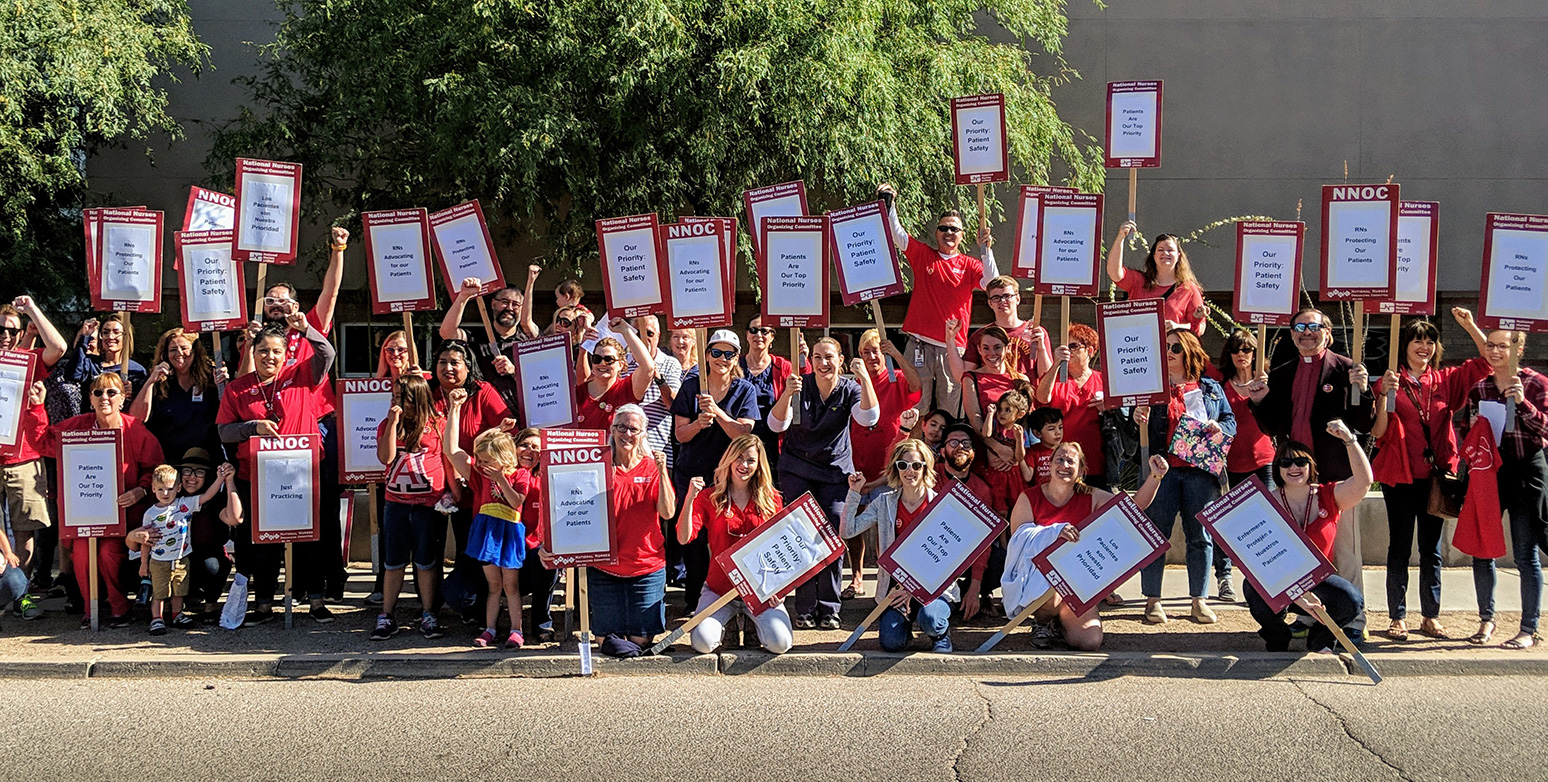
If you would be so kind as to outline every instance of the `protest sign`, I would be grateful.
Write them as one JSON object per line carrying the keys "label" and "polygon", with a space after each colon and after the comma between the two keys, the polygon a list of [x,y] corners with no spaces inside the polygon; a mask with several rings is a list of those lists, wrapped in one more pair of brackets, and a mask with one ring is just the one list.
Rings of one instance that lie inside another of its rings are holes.
{"label": "protest sign", "polygon": [[1548,215],[1489,213],[1486,219],[1482,278],[1478,322],[1482,328],[1542,332],[1548,332]]}
{"label": "protest sign", "polygon": [[777,514],[715,557],[715,566],[723,570],[751,611],[757,615],[775,605],[807,579],[843,555],[845,545],[811,494],[807,492],[795,502],[787,505]]}
{"label": "protest sign", "polygon": [[1298,311],[1305,223],[1289,221],[1244,221],[1237,224],[1236,280],[1233,316],[1240,322],[1257,325],[1289,326]]}
{"label": "protest sign", "polygon": [[558,568],[611,563],[617,560],[617,543],[609,495],[612,483],[612,453],[603,430],[554,430],[542,431],[542,520],[546,550],[551,554],[551,567]]}
{"label": "protest sign", "polygon": [[0,350],[0,447],[10,448],[15,446],[25,437],[22,427],[22,416],[29,406],[27,400],[35,373],[35,354],[28,351]]}
{"label": "protest sign", "polygon": [[1155,525],[1127,494],[1120,493],[1074,526],[1079,530],[1079,539],[1072,542],[1061,538],[1033,558],[1034,564],[1077,616],[1085,614],[1125,581],[1168,550],[1171,546]]}
{"label": "protest sign", "polygon": [[179,231],[173,235],[177,260],[181,318],[184,329],[193,332],[219,331],[242,328],[248,321],[245,281],[240,264],[231,259],[232,230]]}
{"label": "protest sign", "polygon": [[1379,300],[1392,298],[1393,274],[1397,261],[1397,231],[1399,215],[1400,189],[1397,184],[1375,185],[1325,185],[1322,189],[1322,221],[1320,297],[1324,300]]}
{"label": "protest sign", "polygon": [[846,306],[903,293],[904,286],[893,238],[888,225],[888,217],[882,201],[873,201],[828,213],[835,268],[842,301]]}
{"label": "protest sign", "polygon": [[755,260],[762,263],[762,221],[769,217],[785,217],[806,216],[808,212],[804,181],[798,180],[744,191],[743,198],[748,217],[747,229],[752,241]]}
{"label": "protest sign", "polygon": [[1039,205],[1038,251],[1032,288],[1036,294],[1067,296],[1098,296],[1097,277],[1100,257],[1103,196],[1096,194],[1051,192],[1042,195]]}
{"label": "protest sign", "polygon": [[728,262],[722,255],[728,246],[727,237],[729,226],[720,221],[686,221],[659,226],[657,233],[657,253],[660,263],[659,276],[665,283],[667,303],[667,329],[710,328],[732,325],[733,299],[726,296]]}
{"label": "protest sign", "polygon": [[385,480],[386,466],[379,462],[377,430],[392,406],[393,378],[356,378],[337,380],[335,389],[339,412],[339,480],[341,484],[377,483]]}
{"label": "protest sign", "polygon": [[1392,299],[1378,301],[1378,311],[1383,314],[1402,315],[1434,315],[1436,310],[1436,280],[1438,256],[1439,204],[1435,202],[1401,201],[1399,207],[1397,242],[1397,262]]}
{"label": "protest sign", "polygon": [[436,309],[436,304],[430,268],[430,242],[428,214],[424,208],[363,212],[362,219],[373,314],[402,313]]}
{"label": "protest sign", "polygon": [[1010,276],[1020,279],[1034,280],[1039,247],[1039,225],[1041,197],[1046,193],[1077,193],[1075,188],[1047,186],[1021,186],[1017,214],[1017,228],[1012,253],[1012,267]]}
{"label": "protest sign", "polygon": [[306,435],[256,436],[252,489],[248,509],[252,523],[252,542],[256,544],[287,543],[317,541],[320,536],[320,469],[321,437],[315,433]]}
{"label": "protest sign", "polygon": [[653,213],[596,220],[596,227],[602,272],[605,303],[609,316],[629,318],[663,314],[666,310],[665,297],[660,284],[656,245],[657,215]]}
{"label": "protest sign", "polygon": [[885,568],[896,582],[922,603],[933,602],[986,549],[1006,526],[1006,522],[958,481],[950,481],[951,488],[940,493],[919,512],[919,516],[911,527],[902,531],[890,546],[878,557],[878,567]]}
{"label": "protest sign", "polygon": [[236,261],[284,264],[294,263],[298,250],[302,165],[294,163],[238,158],[236,164],[234,230],[232,257]]}
{"label": "protest sign", "polygon": [[95,212],[97,224],[97,280],[91,291],[91,303],[94,309],[131,312],[161,312],[161,269],[164,213],[136,208],[126,209],[106,209]]}
{"label": "protest sign", "polygon": [[464,279],[473,278],[480,281],[479,296],[507,287],[479,201],[474,199],[429,215],[429,227],[448,295],[456,296]]}
{"label": "protest sign", "polygon": [[1321,552],[1309,541],[1304,532],[1271,497],[1260,479],[1252,475],[1246,480],[1204,508],[1197,516],[1213,538],[1239,567],[1273,612],[1283,611],[1298,597],[1337,572]]}
{"label": "protest sign", "polygon": [[1106,391],[1103,401],[1103,409],[1164,404],[1168,397],[1168,375],[1166,367],[1165,340],[1166,331],[1162,311],[1162,298],[1149,298],[1097,304],[1097,317],[1103,365],[1106,369]]}
{"label": "protest sign", "polygon": [[824,216],[763,218],[760,241],[764,250],[758,269],[762,292],[762,317],[766,326],[817,328],[828,326],[828,289],[827,265],[829,234],[828,218]]}
{"label": "protest sign", "polygon": [[1004,94],[985,94],[953,98],[951,102],[952,130],[956,184],[979,184],[1009,180],[1009,159],[1006,126]]}
{"label": "protest sign", "polygon": [[61,539],[70,540],[101,537],[123,537],[126,533],[124,510],[118,506],[118,497],[126,491],[122,481],[123,433],[121,429],[94,429],[59,432],[60,449],[58,489],[61,495]]}
{"label": "protest sign", "polygon": [[572,425],[575,421],[574,386],[574,367],[569,332],[563,332],[516,343],[513,358],[515,382],[520,396],[520,410],[515,411],[525,427],[554,428]]}
{"label": "protest sign", "polygon": [[234,230],[236,198],[231,195],[198,187],[191,187],[182,228],[183,232]]}
{"label": "protest sign", "polygon": [[1115,81],[1107,85],[1106,107],[1105,168],[1120,168],[1159,167],[1161,156],[1161,121],[1162,81]]}

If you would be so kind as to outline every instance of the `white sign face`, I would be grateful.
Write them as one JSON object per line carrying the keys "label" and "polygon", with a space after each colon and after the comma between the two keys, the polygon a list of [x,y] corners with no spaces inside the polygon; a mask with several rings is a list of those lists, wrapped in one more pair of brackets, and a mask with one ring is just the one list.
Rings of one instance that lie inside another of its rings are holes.
{"label": "white sign face", "polygon": [[430,297],[430,279],[425,270],[429,268],[423,241],[422,225],[417,222],[393,225],[381,225],[368,228],[372,233],[372,246],[377,256],[373,261],[377,266],[376,287],[377,299],[382,302],[419,301]]}
{"label": "white sign face", "polygon": [[192,211],[185,231],[228,230],[233,229],[235,220],[235,208],[202,199],[197,199],[193,201]]}
{"label": "white sign face", "polygon": [[797,190],[788,195],[751,203],[749,207],[750,211],[749,234],[754,237],[761,236],[762,220],[771,217],[785,217],[804,216],[806,212],[803,206],[803,194]]}
{"label": "white sign face", "polygon": [[459,283],[463,279],[472,277],[483,283],[494,279],[498,276],[492,251],[486,244],[484,229],[475,213],[470,212],[464,216],[432,227],[432,234],[451,271],[451,278]]}
{"label": "white sign face", "polygon": [[119,523],[120,514],[114,489],[116,485],[117,451],[115,443],[72,444],[61,448],[60,483],[64,490],[63,522],[67,527],[110,527]]}
{"label": "white sign face", "polygon": [[1400,216],[1398,220],[1398,262],[1395,283],[1395,299],[1399,302],[1427,302],[1429,297],[1429,282],[1431,274],[1429,263],[1431,252],[1431,229],[1433,217]]}
{"label": "white sign face", "polygon": [[738,570],[749,578],[752,590],[759,601],[766,603],[828,556],[830,552],[810,517],[804,513],[791,513],[785,522],[771,526],[733,554],[733,560]]}
{"label": "white sign face", "polygon": [[720,256],[722,241],[718,233],[708,235],[667,239],[666,245],[670,275],[672,309],[675,317],[686,318],[720,314],[724,312],[724,270]]}
{"label": "white sign face", "polygon": [[1156,117],[1158,113],[1158,94],[1154,92],[1124,92],[1111,95],[1111,125],[1108,136],[1110,147],[1107,151],[1109,158],[1152,158],[1158,156],[1158,139]]}
{"label": "white sign face", "polygon": [[1065,543],[1047,553],[1047,560],[1058,572],[1080,603],[1087,603],[1104,596],[1111,590],[1113,580],[1130,570],[1155,551],[1154,547],[1125,516],[1121,507],[1116,505],[1081,529],[1079,541]]}
{"label": "white sign face", "polygon": [[558,347],[517,354],[517,374],[521,382],[521,397],[523,404],[524,424],[538,428],[568,425],[574,421],[573,392],[569,382],[570,353],[567,343],[561,343]]}
{"label": "white sign face", "polygon": [[1107,368],[1107,394],[1116,397],[1146,395],[1167,391],[1167,381],[1164,357],[1159,353],[1163,340],[1157,328],[1157,319],[1154,313],[1114,316],[1104,318],[1105,337],[1115,359]]}
{"label": "white sign face", "polygon": [[102,229],[102,272],[103,298],[112,301],[151,301],[155,299],[156,274],[153,266],[159,257],[156,241],[157,233],[156,226],[107,222]]}
{"label": "white sign face", "polygon": [[210,244],[186,244],[182,245],[181,269],[187,294],[189,319],[196,321],[227,321],[241,318],[242,304],[236,290],[238,276],[241,271],[238,263],[232,260],[230,241]]}
{"label": "white sign face", "polygon": [[550,535],[545,545],[551,554],[558,556],[605,552],[610,548],[608,496],[606,492],[606,465],[592,464],[550,465],[545,467],[552,489],[551,495],[544,497],[550,521]]}
{"label": "white sign face", "polygon": [[613,308],[654,305],[662,300],[657,271],[654,228],[646,227],[603,234],[602,256],[605,262],[612,264],[611,282],[613,289],[610,303]]}
{"label": "white sign face", "polygon": [[1092,262],[1097,250],[1093,245],[1098,216],[1093,209],[1076,207],[1045,207],[1043,216],[1041,263],[1038,272],[1039,281],[1044,284],[1081,285],[1093,285],[1096,264]]}
{"label": "white sign face", "polygon": [[1215,531],[1227,539],[1238,556],[1250,560],[1248,567],[1266,592],[1273,595],[1282,594],[1320,564],[1292,530],[1287,528],[1279,511],[1270,505],[1271,501],[1267,494],[1259,493],[1246,499],[1228,514],[1215,522]]}
{"label": "white sign face", "polygon": [[259,533],[311,530],[313,510],[312,457],[310,450],[258,451],[255,456],[256,464],[253,492],[257,495]]}
{"label": "white sign face", "polygon": [[381,422],[385,419],[392,404],[392,393],[389,386],[387,391],[353,392],[339,396],[343,425],[340,458],[344,461],[343,470],[347,473],[385,473],[386,467],[378,459],[377,446],[378,442],[377,433]]}
{"label": "white sign face", "polygon": [[1381,288],[1388,285],[1390,246],[1390,224],[1393,207],[1383,202],[1333,202],[1328,205],[1329,261],[1327,273],[1327,288]]}
{"label": "white sign face", "polygon": [[907,533],[906,541],[892,550],[891,561],[915,578],[925,591],[937,593],[967,565],[978,544],[995,531],[955,496],[948,493],[942,497],[940,504]]}
{"label": "white sign face", "polygon": [[1000,105],[988,105],[974,108],[957,109],[957,147],[960,163],[960,174],[964,176],[992,172],[1001,172],[1004,168],[1004,139],[1000,136],[1003,123]]}
{"label": "white sign face", "polygon": [[766,237],[768,246],[764,248],[768,278],[767,285],[763,293],[766,298],[766,311],[770,316],[789,315],[811,315],[823,312],[824,297],[829,293],[820,285],[825,280],[821,267],[823,260],[822,230],[767,232]]}
{"label": "white sign face", "polygon": [[832,229],[836,237],[835,254],[843,269],[842,281],[850,292],[889,287],[898,283],[892,258],[887,257],[891,247],[886,236],[887,229],[884,216],[880,213],[834,223]]}
{"label": "white sign face", "polygon": [[293,190],[294,178],[246,172],[243,179],[243,190],[239,195],[243,204],[242,224],[239,228],[239,245],[248,250],[285,254],[290,250],[293,227],[291,220],[296,195]]}
{"label": "white sign face", "polygon": [[1292,312],[1296,310],[1296,286],[1294,280],[1298,239],[1294,236],[1259,236],[1243,236],[1242,243],[1244,269],[1239,291],[1241,309],[1256,312]]}
{"label": "white sign face", "polygon": [[1488,314],[1493,317],[1539,320],[1548,319],[1548,233],[1540,231],[1505,229],[1493,229],[1492,236],[1488,300]]}

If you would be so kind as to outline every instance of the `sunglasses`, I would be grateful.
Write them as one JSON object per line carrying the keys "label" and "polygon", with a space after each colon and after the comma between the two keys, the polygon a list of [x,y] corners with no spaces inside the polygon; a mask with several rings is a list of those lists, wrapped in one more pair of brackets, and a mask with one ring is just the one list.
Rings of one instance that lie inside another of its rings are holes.
{"label": "sunglasses", "polygon": [[92,391],[92,395],[97,398],[108,397],[116,397],[120,395],[119,389],[107,388],[105,389],[96,389]]}
{"label": "sunglasses", "polygon": [[1307,468],[1310,464],[1309,457],[1299,456],[1297,457],[1290,457],[1282,458],[1277,461],[1277,466],[1282,469],[1293,467]]}
{"label": "sunglasses", "polygon": [[724,349],[710,348],[707,352],[710,357],[724,359],[735,359],[738,355],[737,349]]}
{"label": "sunglasses", "polygon": [[14,337],[24,333],[24,328],[0,327],[0,332],[3,332],[5,335]]}
{"label": "sunglasses", "polygon": [[1255,348],[1242,346],[1244,347],[1239,347],[1231,351],[1232,355],[1248,354],[1250,355],[1256,353]]}
{"label": "sunglasses", "polygon": [[406,355],[409,353],[409,349],[405,347],[389,347],[384,351],[389,355]]}
{"label": "sunglasses", "polygon": [[1325,327],[1320,323],[1297,323],[1292,326],[1292,330],[1296,333],[1310,332],[1315,333],[1322,331]]}
{"label": "sunglasses", "polygon": [[596,364],[612,365],[619,361],[618,357],[610,355],[606,356],[594,354],[590,354],[589,356],[591,363]]}
{"label": "sunglasses", "polygon": [[1168,346],[1170,353],[1174,355],[1181,355],[1184,351],[1184,350],[1180,343],[1170,343]]}
{"label": "sunglasses", "polygon": [[911,461],[899,460],[894,462],[893,466],[898,472],[907,471],[919,471],[924,469],[925,465],[923,461]]}
{"label": "sunglasses", "polygon": [[1088,346],[1080,342],[1072,342],[1067,345],[1067,349],[1073,352],[1079,350],[1088,350]]}
{"label": "sunglasses", "polygon": [[754,335],[771,336],[775,333],[775,329],[771,327],[748,327],[747,332],[750,335]]}
{"label": "sunglasses", "polygon": [[943,226],[937,226],[936,230],[940,233],[961,233],[965,230],[961,227],[941,225]]}
{"label": "sunglasses", "polygon": [[563,327],[570,327],[573,321],[569,318],[558,318],[555,322],[558,326]]}

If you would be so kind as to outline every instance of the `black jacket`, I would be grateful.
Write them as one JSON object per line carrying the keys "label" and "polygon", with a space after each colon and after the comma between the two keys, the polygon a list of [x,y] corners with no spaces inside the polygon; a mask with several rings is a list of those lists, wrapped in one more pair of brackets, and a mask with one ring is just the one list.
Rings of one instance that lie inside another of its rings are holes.
{"label": "black jacket", "polygon": [[[1329,351],[1324,351],[1317,389],[1310,413],[1313,442],[1308,444],[1316,457],[1318,482],[1339,481],[1352,475],[1345,444],[1327,433],[1326,426],[1331,419],[1341,419],[1355,433],[1369,432],[1374,419],[1374,398],[1369,391],[1361,394],[1359,403],[1351,406],[1349,374],[1354,365],[1350,358]],[[1262,401],[1250,407],[1261,431],[1281,443],[1290,438],[1292,429],[1292,393],[1296,372],[1303,358],[1296,353],[1291,360],[1271,368],[1268,374],[1269,391]]]}

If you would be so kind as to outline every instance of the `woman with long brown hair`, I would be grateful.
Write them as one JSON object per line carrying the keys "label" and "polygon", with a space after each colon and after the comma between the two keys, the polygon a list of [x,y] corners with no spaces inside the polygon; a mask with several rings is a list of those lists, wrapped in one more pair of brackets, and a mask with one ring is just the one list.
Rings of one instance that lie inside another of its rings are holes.
{"label": "woman with long brown hair", "polygon": [[152,368],[144,385],[127,411],[146,425],[161,445],[164,453],[179,457],[194,448],[201,448],[210,453],[220,453],[219,440],[215,425],[220,399],[219,385],[224,379],[224,372],[217,376],[203,340],[196,333],[175,327],[163,333],[157,341]]}
{"label": "woman with long brown hair", "polygon": [[1123,267],[1124,240],[1136,227],[1132,221],[1126,221],[1120,228],[1107,256],[1107,272],[1114,283],[1132,299],[1159,298],[1163,300],[1163,314],[1169,327],[1183,327],[1198,335],[1203,334],[1206,310],[1201,287],[1182,248],[1182,240],[1178,236],[1162,233],[1154,238],[1141,270],[1137,272]]}

